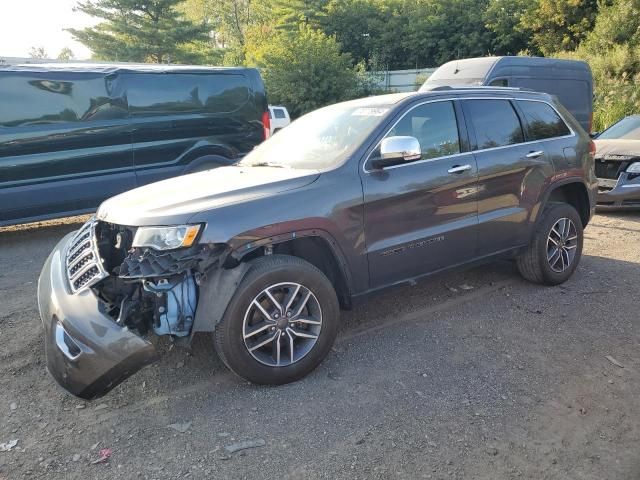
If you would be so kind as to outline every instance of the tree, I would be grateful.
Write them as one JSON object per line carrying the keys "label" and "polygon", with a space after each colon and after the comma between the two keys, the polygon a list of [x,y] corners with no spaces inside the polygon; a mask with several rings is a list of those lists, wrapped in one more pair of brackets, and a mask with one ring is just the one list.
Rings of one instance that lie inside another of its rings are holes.
{"label": "tree", "polygon": [[41,47],[31,47],[29,51],[29,55],[31,58],[38,59],[44,59],[49,58],[47,53],[44,47],[40,46]]}
{"label": "tree", "polygon": [[73,52],[70,48],[66,47],[64,47],[60,52],[58,55],[57,59],[61,61],[69,61],[75,59],[75,56]]}
{"label": "tree", "polygon": [[536,6],[538,0],[490,0],[488,5],[483,14],[484,21],[486,26],[492,34],[491,49],[493,54],[500,55],[514,55],[529,48],[532,35],[531,31],[522,27],[522,18],[525,13]]}
{"label": "tree", "polygon": [[598,12],[599,0],[538,0],[537,5],[527,10],[521,17],[520,28],[532,33],[530,50],[534,53],[541,53],[545,55],[551,55],[559,51],[574,51],[593,27]]}
{"label": "tree", "polygon": [[246,56],[248,64],[260,67],[270,101],[286,106],[294,117],[322,106],[351,98],[357,95],[358,81],[357,71],[352,65],[351,55],[340,52],[340,47],[336,39],[302,24],[296,32],[278,31],[272,27],[259,27],[247,33]]}
{"label": "tree", "polygon": [[194,46],[199,42],[205,42],[207,38],[207,29],[205,25],[196,25],[183,17],[176,7],[182,0],[87,0],[80,3],[73,9],[104,20],[97,25],[80,30],[76,29],[68,29],[76,39],[92,50],[97,59],[158,63],[199,61],[198,53]]}

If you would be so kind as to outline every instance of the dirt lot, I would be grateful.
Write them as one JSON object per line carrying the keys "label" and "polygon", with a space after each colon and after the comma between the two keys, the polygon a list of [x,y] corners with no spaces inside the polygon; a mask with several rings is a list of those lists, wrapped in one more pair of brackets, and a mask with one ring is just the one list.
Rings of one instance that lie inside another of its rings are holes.
{"label": "dirt lot", "polygon": [[[214,355],[208,337],[199,338],[191,352],[163,345],[163,360],[128,380],[104,398],[88,404],[63,393],[47,374],[35,294],[39,269],[55,241],[78,224],[60,222],[0,231],[0,379],[0,444],[17,439],[17,446],[0,454],[0,478],[154,478],[425,478],[640,479],[640,374],[640,288],[640,214],[597,215],[586,232],[585,256],[574,278],[556,289],[535,286],[521,280],[511,262],[502,262],[463,273],[450,274],[383,294],[366,305],[343,315],[344,325],[333,352],[320,368],[301,382],[282,387],[259,387],[244,383],[228,372]],[[231,453],[225,447],[249,440],[263,446]],[[104,447],[113,451],[109,461],[92,464]]]}

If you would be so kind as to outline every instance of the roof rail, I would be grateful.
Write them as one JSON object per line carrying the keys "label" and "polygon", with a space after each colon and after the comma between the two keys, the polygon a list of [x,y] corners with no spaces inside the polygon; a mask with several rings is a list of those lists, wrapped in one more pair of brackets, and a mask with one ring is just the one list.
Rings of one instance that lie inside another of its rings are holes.
{"label": "roof rail", "polygon": [[537,92],[531,88],[519,87],[508,87],[496,86],[474,85],[475,86],[467,85],[433,85],[433,86],[424,84],[426,85],[421,86],[419,90],[420,92],[429,91],[439,91],[462,90],[491,90],[514,91],[533,92]]}

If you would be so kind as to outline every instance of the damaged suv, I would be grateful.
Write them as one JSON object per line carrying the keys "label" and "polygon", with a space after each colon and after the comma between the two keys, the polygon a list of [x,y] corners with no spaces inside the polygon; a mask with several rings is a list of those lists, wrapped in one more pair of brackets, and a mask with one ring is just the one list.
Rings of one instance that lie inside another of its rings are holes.
{"label": "damaged suv", "polygon": [[60,241],[46,261],[39,281],[38,300],[46,337],[47,364],[51,373],[64,388],[82,398],[97,398],[157,357],[150,336],[169,335],[178,343],[188,343],[197,332],[213,332],[213,346],[230,370],[254,383],[281,384],[297,380],[312,371],[329,352],[339,327],[339,312],[376,291],[453,267],[505,256],[514,258],[525,279],[552,286],[568,280],[580,260],[584,229],[593,214],[597,186],[593,161],[593,143],[574,118],[550,95],[516,89],[438,87],[426,92],[379,96],[329,106],[306,115],[252,151],[237,165],[175,178],[132,190],[103,202],[95,217]]}

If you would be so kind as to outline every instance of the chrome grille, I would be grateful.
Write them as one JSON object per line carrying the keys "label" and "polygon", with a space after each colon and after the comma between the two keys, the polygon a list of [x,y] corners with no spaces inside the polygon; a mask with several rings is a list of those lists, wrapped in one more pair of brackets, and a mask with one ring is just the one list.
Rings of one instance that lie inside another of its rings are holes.
{"label": "chrome grille", "polygon": [[66,271],[70,287],[73,293],[77,293],[96,284],[101,280],[108,276],[103,266],[99,255],[95,237],[95,228],[96,224],[95,220],[91,219],[74,235],[69,243],[66,255]]}

